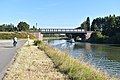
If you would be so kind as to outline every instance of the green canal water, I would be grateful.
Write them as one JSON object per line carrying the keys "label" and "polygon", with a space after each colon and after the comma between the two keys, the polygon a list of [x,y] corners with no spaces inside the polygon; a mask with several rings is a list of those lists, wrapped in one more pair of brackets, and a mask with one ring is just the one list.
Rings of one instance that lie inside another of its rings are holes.
{"label": "green canal water", "polygon": [[78,42],[74,43],[70,43],[65,40],[48,40],[48,44],[61,50],[66,52],[67,51],[69,52],[69,56],[70,54],[73,58],[77,58],[76,57],[81,59],[81,57],[84,62],[88,62],[92,65],[95,66],[98,70],[100,69],[101,71],[101,69],[106,71],[109,75],[115,77],[119,77],[120,79],[120,47],[113,45],[115,46],[112,46],[108,44],[96,44],[86,43]]}

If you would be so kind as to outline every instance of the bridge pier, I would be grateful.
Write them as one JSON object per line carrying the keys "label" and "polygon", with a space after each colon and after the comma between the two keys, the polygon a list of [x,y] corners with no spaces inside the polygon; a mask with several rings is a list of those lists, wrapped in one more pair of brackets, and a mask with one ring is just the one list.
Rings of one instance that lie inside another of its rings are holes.
{"label": "bridge pier", "polygon": [[82,38],[81,38],[84,43],[86,40],[86,34],[82,34]]}
{"label": "bridge pier", "polygon": [[31,32],[31,34],[38,38],[40,41],[43,41],[43,34],[40,33],[42,32]]}

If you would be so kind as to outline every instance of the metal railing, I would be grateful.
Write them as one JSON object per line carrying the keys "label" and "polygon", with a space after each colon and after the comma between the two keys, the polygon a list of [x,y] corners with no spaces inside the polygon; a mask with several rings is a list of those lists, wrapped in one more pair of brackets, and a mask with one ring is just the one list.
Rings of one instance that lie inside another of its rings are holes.
{"label": "metal railing", "polygon": [[40,32],[45,34],[46,33],[59,33],[61,34],[64,33],[62,34],[67,33],[84,33],[88,32],[84,29],[40,29]]}

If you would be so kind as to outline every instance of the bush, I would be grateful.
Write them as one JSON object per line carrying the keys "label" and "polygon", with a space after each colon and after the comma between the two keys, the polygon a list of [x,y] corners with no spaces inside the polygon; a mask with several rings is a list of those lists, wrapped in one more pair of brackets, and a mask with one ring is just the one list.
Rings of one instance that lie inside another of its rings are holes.
{"label": "bush", "polygon": [[34,44],[37,46],[42,42],[39,40],[34,40]]}
{"label": "bush", "polygon": [[113,36],[108,38],[106,41],[106,43],[116,44],[120,44],[120,33],[115,33],[117,34]]}
{"label": "bush", "polygon": [[93,33],[92,32],[90,39],[88,41],[92,43],[103,43],[104,41],[107,37],[107,36],[102,35],[102,33],[97,31]]}

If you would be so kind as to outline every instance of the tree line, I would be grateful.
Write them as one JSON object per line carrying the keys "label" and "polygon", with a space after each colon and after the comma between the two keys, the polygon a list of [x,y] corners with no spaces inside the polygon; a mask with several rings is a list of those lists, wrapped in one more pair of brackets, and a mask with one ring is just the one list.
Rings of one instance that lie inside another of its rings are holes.
{"label": "tree line", "polygon": [[90,26],[90,19],[91,18],[87,17],[86,21],[85,21],[80,25],[81,26],[76,29],[81,29],[81,28],[86,30],[89,31],[95,31],[92,35],[92,37],[90,41],[93,42],[97,42],[95,43],[99,42],[104,43],[102,42],[108,43],[106,42],[111,43],[120,43],[120,16],[111,15],[104,17],[99,17],[95,19],[94,18],[92,22]]}
{"label": "tree line", "polygon": [[110,37],[115,35],[120,32],[120,16],[118,16],[112,15],[114,16],[108,15],[110,16],[107,16],[103,18],[100,17],[93,20],[91,27],[91,30],[94,31],[100,31],[101,28],[101,30],[103,35],[109,36]]}
{"label": "tree line", "polygon": [[28,23],[24,22],[20,21],[22,22],[19,22],[17,26],[15,26],[12,24],[4,24],[0,25],[0,31],[3,32],[7,32],[20,31],[28,31],[30,26]]}

